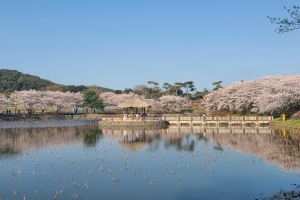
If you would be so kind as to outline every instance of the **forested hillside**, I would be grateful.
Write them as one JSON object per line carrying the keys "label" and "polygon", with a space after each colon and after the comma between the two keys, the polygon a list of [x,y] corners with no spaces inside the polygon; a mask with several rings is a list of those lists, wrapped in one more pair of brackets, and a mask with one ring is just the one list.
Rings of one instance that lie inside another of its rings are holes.
{"label": "forested hillside", "polygon": [[110,89],[97,86],[85,86],[81,85],[79,86],[71,85],[67,85],[57,84],[51,81],[44,79],[40,78],[40,77],[28,74],[25,74],[16,70],[0,69],[0,93],[9,93],[15,91],[28,90],[32,89],[39,90],[62,91],[67,92],[65,91],[76,92],[80,92],[89,88],[90,88],[100,93],[102,92],[109,91],[113,91]]}

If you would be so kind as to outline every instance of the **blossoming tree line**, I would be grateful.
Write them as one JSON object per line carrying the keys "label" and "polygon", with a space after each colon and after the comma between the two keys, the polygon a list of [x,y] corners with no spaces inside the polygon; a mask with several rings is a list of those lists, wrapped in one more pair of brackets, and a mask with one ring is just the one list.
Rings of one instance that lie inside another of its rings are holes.
{"label": "blossoming tree line", "polygon": [[[177,96],[173,95],[164,95],[159,98],[155,99],[146,99],[144,96],[140,95],[139,98],[149,103],[150,107],[153,112],[158,111],[156,112],[178,113],[191,110],[191,105],[189,101],[186,97]],[[124,94],[116,94],[112,92],[107,92],[100,94],[100,97],[106,105],[117,105],[131,98],[136,94],[132,93]]]}
{"label": "blossoming tree line", "polygon": [[300,110],[300,75],[291,75],[287,76],[267,77],[261,79],[250,81],[246,81],[232,84],[227,87],[212,92],[207,95],[204,100],[203,104],[207,109],[218,110],[223,110],[232,112],[245,113],[253,113],[279,115],[283,113],[290,115]]}
{"label": "blossoming tree line", "polygon": [[55,91],[45,91],[28,90],[24,91],[16,91],[7,96],[3,94],[0,95],[0,108],[3,112],[9,108],[9,113],[10,112],[16,113],[21,111],[19,110],[26,110],[28,114],[32,114],[38,111],[42,113],[47,111],[54,110],[57,114],[63,109],[72,110],[76,113],[83,102],[83,95],[80,93],[65,92]]}
{"label": "blossoming tree line", "polygon": [[42,113],[47,112],[72,112],[77,113],[79,108],[88,108],[91,112],[95,112],[95,109],[103,110],[104,105],[117,105],[133,97],[133,95],[137,95],[143,100],[148,102],[151,107],[151,112],[168,113],[197,112],[207,112],[207,114],[217,111],[223,111],[231,114],[234,113],[243,114],[247,113],[280,115],[281,113],[292,114],[300,109],[300,75],[285,76],[268,77],[252,81],[244,81],[230,85],[223,89],[221,80],[213,83],[214,88],[210,91],[206,89],[200,92],[196,90],[193,82],[177,83],[172,84],[166,83],[161,88],[158,83],[151,81],[146,85],[141,85],[131,89],[126,89],[123,91],[106,92],[99,94],[91,90],[87,90],[82,93],[78,92],[42,91],[31,90],[23,91],[16,91],[8,95],[0,94],[0,110],[6,112],[8,108],[12,110],[11,113],[16,113],[20,110],[25,110],[30,114],[38,112]]}
{"label": "blossoming tree line", "polygon": [[[136,94],[132,93],[126,94],[116,94],[112,92],[107,92],[103,93],[98,96],[92,91],[88,91],[83,94],[78,92],[78,93],[54,91],[44,91],[28,90],[26,91],[16,91],[8,95],[0,94],[0,110],[3,112],[8,112],[12,114],[21,112],[19,110],[25,110],[28,114],[49,112],[50,111],[58,113],[62,111],[65,111],[77,113],[80,107],[85,107],[90,108],[94,113],[96,109],[103,110],[103,105],[117,105],[131,98]],[[163,110],[166,112],[180,112],[184,110],[189,110],[189,103],[187,99],[183,97],[171,95],[165,95],[157,99],[146,99],[143,95],[138,97],[146,101],[150,104],[152,110]]]}

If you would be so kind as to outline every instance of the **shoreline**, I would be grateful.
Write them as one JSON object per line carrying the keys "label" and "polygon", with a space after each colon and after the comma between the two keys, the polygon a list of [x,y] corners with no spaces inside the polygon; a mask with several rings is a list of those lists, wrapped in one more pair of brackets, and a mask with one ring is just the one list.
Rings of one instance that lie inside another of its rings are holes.
{"label": "shoreline", "polygon": [[66,127],[79,126],[96,125],[98,124],[98,120],[86,119],[51,119],[49,120],[43,119],[41,120],[33,120],[13,121],[9,121],[1,122],[0,125],[0,129],[5,129],[18,128],[16,129],[23,128],[42,128],[61,127]]}
{"label": "shoreline", "polygon": [[282,121],[279,119],[274,119],[272,123],[270,125],[271,128],[281,129],[279,128],[292,129],[298,131],[300,131],[300,119],[290,119],[286,121]]}
{"label": "shoreline", "polygon": [[[59,124],[60,122],[73,121],[84,121],[88,122],[92,121],[96,123],[102,122],[101,121],[103,114],[96,114],[74,113],[58,113],[60,114],[52,113],[48,113],[44,114],[36,114],[30,115],[26,114],[8,115],[0,115],[0,128],[5,127],[11,127],[12,124],[23,124],[27,123],[30,124],[43,123],[41,124],[57,122],[55,123]],[[282,121],[278,118],[272,121],[268,126],[273,129],[289,129],[297,131],[300,131],[300,119],[290,119],[286,121]],[[115,127],[124,126],[120,124],[101,123],[102,126],[112,127],[111,126]],[[128,124],[125,126],[136,127],[141,124],[136,124]],[[153,126],[153,124],[150,125]]]}

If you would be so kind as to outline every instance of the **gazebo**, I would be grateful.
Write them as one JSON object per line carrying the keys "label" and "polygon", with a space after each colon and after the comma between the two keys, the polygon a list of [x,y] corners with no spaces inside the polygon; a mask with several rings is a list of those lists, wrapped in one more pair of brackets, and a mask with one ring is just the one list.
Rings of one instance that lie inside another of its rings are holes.
{"label": "gazebo", "polygon": [[118,107],[118,108],[125,109],[127,113],[127,109],[130,108],[131,108],[135,109],[136,113],[139,111],[137,110],[141,108],[143,113],[147,112],[145,111],[147,110],[145,109],[150,107],[150,104],[149,103],[145,101],[140,99],[138,96],[134,95],[134,96],[126,101],[119,104]]}
{"label": "gazebo", "polygon": [[[160,117],[149,117],[148,119],[146,112],[146,108],[151,108],[150,104],[145,100],[142,99],[137,96],[132,96],[127,100],[119,104],[117,108],[125,110],[124,117],[116,116],[103,116],[100,121],[99,123],[101,127],[122,127],[133,128],[134,130],[137,128],[165,128],[169,126],[169,122],[165,120],[164,120]],[[131,112],[129,115],[128,110],[129,108]],[[143,113],[138,113],[139,109]]]}

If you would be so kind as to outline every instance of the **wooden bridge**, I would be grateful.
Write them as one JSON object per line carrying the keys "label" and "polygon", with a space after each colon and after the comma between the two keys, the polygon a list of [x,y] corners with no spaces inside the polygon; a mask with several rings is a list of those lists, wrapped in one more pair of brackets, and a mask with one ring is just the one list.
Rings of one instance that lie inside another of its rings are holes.
{"label": "wooden bridge", "polygon": [[125,118],[121,116],[104,116],[100,119],[102,123],[114,124],[143,123],[147,123],[163,121],[167,121],[170,125],[181,126],[200,126],[211,125],[216,126],[227,125],[258,125],[256,126],[264,125],[268,125],[273,120],[273,116],[235,116],[219,117],[221,116],[209,117],[190,116],[174,115],[165,115],[158,117],[147,117],[143,120],[142,118],[134,117],[129,118]]}

